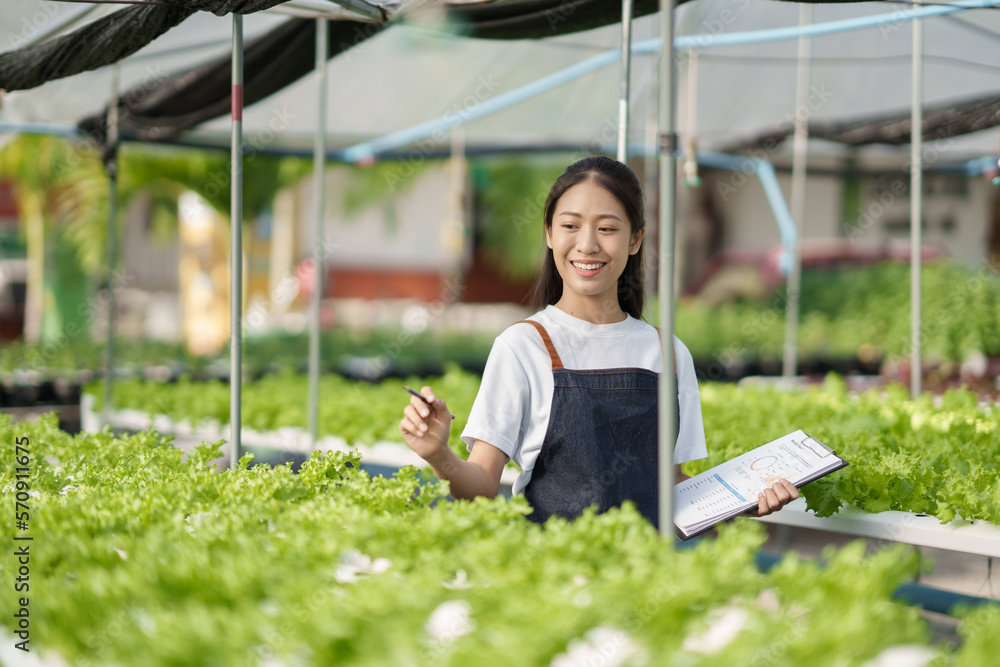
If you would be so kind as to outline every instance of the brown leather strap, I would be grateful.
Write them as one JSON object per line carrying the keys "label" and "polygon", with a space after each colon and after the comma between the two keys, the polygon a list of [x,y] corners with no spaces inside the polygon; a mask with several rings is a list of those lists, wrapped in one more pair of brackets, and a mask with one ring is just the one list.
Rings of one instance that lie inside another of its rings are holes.
{"label": "brown leather strap", "polygon": [[522,320],[516,323],[524,322],[533,325],[539,333],[550,356],[552,367],[554,369],[563,369],[564,367],[560,358],[545,328],[538,322],[530,320]]}
{"label": "brown leather strap", "polygon": [[[675,354],[673,357],[673,363],[675,374],[677,370],[677,365],[676,356]],[[660,328],[658,327],[653,327],[657,330],[658,337],[660,337]]]}

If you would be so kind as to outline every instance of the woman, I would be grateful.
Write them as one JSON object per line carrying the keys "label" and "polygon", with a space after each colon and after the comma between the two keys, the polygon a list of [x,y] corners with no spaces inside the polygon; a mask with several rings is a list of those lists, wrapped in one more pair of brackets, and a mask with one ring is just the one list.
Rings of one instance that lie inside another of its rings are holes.
{"label": "woman", "polygon": [[[428,386],[420,390],[427,402],[412,397],[399,426],[408,445],[430,464],[438,478],[448,480],[454,498],[495,497],[504,465],[512,458],[522,469],[513,491],[524,494],[535,510],[528,518],[541,522],[554,514],[572,519],[593,504],[601,511],[631,499],[643,515],[658,526],[657,477],[657,388],[662,356],[657,329],[640,320],[643,306],[642,246],[645,230],[640,182],[627,166],[610,158],[594,155],[574,163],[554,182],[544,208],[544,230],[548,249],[533,297],[534,315],[509,327],[496,340],[485,369],[482,383],[462,438],[470,448],[469,461],[462,461],[447,446],[451,419],[446,405]],[[679,464],[707,456],[696,378],[690,353],[680,340],[673,337],[677,377],[678,429],[674,460],[679,480],[685,478]],[[783,480],[759,496],[758,515],[770,514],[799,495],[793,485]]]}

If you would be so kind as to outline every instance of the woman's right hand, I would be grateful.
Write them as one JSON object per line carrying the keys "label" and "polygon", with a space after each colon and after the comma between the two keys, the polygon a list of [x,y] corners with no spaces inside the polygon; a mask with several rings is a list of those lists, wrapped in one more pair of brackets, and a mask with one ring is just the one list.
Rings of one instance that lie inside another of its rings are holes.
{"label": "woman's right hand", "polygon": [[420,392],[431,404],[431,406],[415,396],[410,397],[410,402],[404,409],[404,416],[399,425],[399,429],[409,447],[424,459],[428,460],[448,448],[448,440],[450,433],[451,417],[445,401],[435,397],[432,389],[428,386],[423,386]]}

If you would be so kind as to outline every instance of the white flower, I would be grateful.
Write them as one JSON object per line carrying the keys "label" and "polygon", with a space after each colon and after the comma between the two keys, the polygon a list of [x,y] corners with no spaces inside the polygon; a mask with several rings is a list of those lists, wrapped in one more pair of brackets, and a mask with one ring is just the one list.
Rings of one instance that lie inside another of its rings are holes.
{"label": "white flower", "polygon": [[128,553],[122,549],[114,546],[114,550],[117,554],[122,560],[127,560],[128,556]]}
{"label": "white flower", "polygon": [[353,548],[341,556],[340,563],[334,574],[334,578],[341,583],[353,583],[366,574],[379,574],[385,572],[392,565],[391,560],[384,558],[378,558],[373,561],[370,557]]}
{"label": "white flower", "polygon": [[727,646],[745,627],[750,619],[749,615],[744,609],[729,607],[722,610],[718,610],[713,613],[709,626],[704,632],[687,636],[684,641],[682,648],[687,651],[705,654],[715,654]]}
{"label": "white flower", "polygon": [[863,667],[923,667],[937,657],[938,653],[930,647],[915,645],[900,645],[887,648],[870,661],[864,663]]}
{"label": "white flower", "polygon": [[471,605],[465,600],[449,600],[438,605],[430,615],[425,625],[425,631],[432,640],[443,643],[450,643],[471,632],[475,629],[475,622],[471,617]]}
{"label": "white flower", "polygon": [[65,496],[71,491],[76,490],[78,487],[75,485],[67,485],[60,490],[59,495]]}
{"label": "white flower", "polygon": [[625,632],[605,626],[597,626],[587,631],[583,638],[574,639],[570,641],[565,652],[556,656],[550,664],[550,667],[587,667],[598,664],[608,667],[621,667],[640,652],[640,648]]}
{"label": "white flower", "polygon": [[467,573],[462,569],[458,569],[453,580],[443,583],[442,586],[451,590],[462,590],[470,588],[472,584],[468,582]]}

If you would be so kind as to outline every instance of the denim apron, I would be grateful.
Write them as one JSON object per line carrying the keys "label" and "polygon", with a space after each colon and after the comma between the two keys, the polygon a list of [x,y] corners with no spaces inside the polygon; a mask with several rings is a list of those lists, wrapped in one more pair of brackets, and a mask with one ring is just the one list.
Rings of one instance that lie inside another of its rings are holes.
{"label": "denim apron", "polygon": [[647,369],[629,368],[575,370],[565,369],[545,328],[538,321],[522,320],[537,329],[550,356],[554,381],[554,389],[548,426],[539,455],[523,494],[535,510],[527,517],[541,523],[554,514],[572,520],[593,504],[601,513],[630,499],[642,515],[658,527],[658,374]]}

